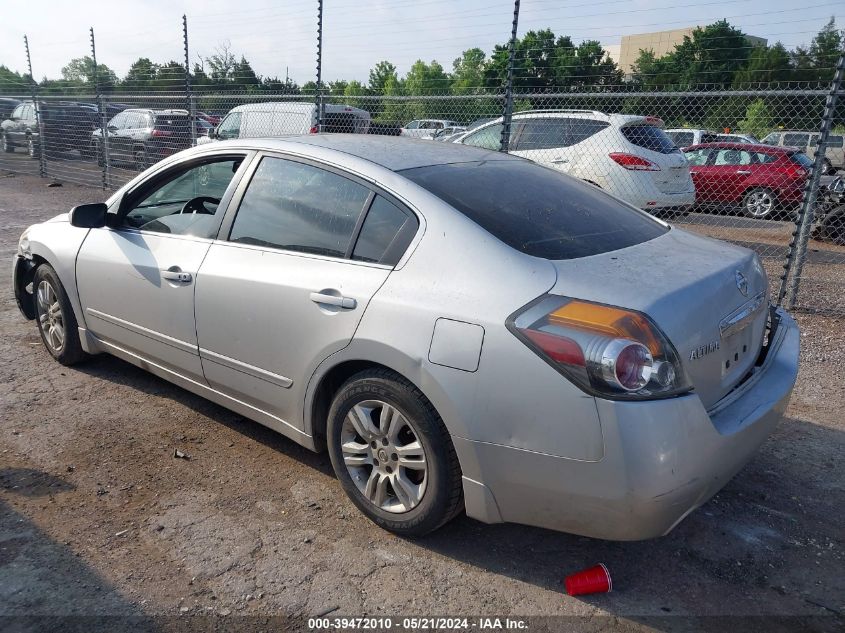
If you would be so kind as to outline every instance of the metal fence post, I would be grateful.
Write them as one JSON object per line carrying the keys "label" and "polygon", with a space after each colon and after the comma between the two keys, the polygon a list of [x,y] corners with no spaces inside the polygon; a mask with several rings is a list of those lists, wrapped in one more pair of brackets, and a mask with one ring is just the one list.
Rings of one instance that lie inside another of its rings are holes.
{"label": "metal fence post", "polygon": [[[842,89],[843,75],[845,75],[845,48],[839,59],[827,98],[820,128],[816,153],[811,176],[806,183],[801,207],[798,218],[797,236],[795,240],[795,247],[790,249],[786,265],[787,269],[782,279],[778,297],[779,305],[787,295],[787,308],[791,309],[795,307],[802,272],[806,257],[806,252],[814,217],[814,211],[819,183],[824,164],[829,135],[832,125],[839,93]],[[786,287],[788,282],[788,292]]]}
{"label": "metal fence post", "polygon": [[34,78],[28,41],[28,37],[24,35],[24,40],[28,70],[30,78],[30,85],[31,93],[36,119],[36,124],[39,134],[38,143],[35,150],[38,151],[39,163],[39,174],[42,178],[46,177],[45,152],[43,151],[43,128],[41,120],[41,116],[40,107],[37,96],[37,84]]}
{"label": "metal fence post", "polygon": [[503,110],[503,124],[500,143],[500,152],[507,152],[509,149],[509,144],[511,123],[513,107],[513,78],[515,59],[515,48],[517,33],[520,4],[520,0],[515,0],[512,27],[512,33],[509,44],[509,56]]}
{"label": "metal fence post", "polygon": [[[91,26],[90,31],[91,52],[92,56],[96,99],[103,138],[105,139],[107,124],[107,110],[104,101],[104,96],[101,94],[96,52],[94,30]],[[109,185],[108,181],[107,162],[105,159],[105,151],[106,145],[105,141],[97,146],[97,150],[102,156],[101,160],[102,174],[102,186],[105,191]]]}
{"label": "metal fence post", "polygon": [[322,133],[323,121],[323,106],[322,83],[322,53],[323,31],[322,25],[323,19],[323,0],[318,0],[318,18],[317,33],[318,37],[317,44],[316,88],[316,99],[315,104],[317,108],[317,131]]}
{"label": "metal fence post", "polygon": [[186,110],[188,111],[191,123],[190,127],[191,131],[191,145],[196,146],[197,139],[196,134],[196,119],[194,101],[191,88],[189,55],[188,34],[187,21],[186,14],[183,14],[182,18],[184,50],[185,56],[185,84]]}

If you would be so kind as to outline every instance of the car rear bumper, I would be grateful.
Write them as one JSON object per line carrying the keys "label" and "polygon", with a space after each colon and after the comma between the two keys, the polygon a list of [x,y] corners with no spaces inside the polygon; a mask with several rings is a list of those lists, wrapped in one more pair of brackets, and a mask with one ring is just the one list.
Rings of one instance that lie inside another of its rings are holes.
{"label": "car rear bumper", "polygon": [[783,416],[797,376],[799,335],[794,319],[780,311],[781,320],[764,361],[742,385],[707,412],[696,394],[671,399],[643,402],[596,400],[605,446],[604,456],[600,461],[588,462],[455,437],[455,445],[462,464],[468,515],[487,522],[510,521],[612,540],[639,540],[665,535],[686,516],[713,496],[749,461]]}

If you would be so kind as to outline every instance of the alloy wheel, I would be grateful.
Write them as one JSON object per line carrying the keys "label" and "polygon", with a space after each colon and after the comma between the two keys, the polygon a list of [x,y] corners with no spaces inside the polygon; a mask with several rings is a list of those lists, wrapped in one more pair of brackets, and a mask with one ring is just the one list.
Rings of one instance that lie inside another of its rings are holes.
{"label": "alloy wheel", "polygon": [[61,352],[65,341],[65,325],[64,318],[57,294],[52,285],[46,280],[42,280],[37,287],[36,302],[38,318],[45,343],[56,353]]}
{"label": "alloy wheel", "polygon": [[4,133],[2,136],[2,151],[5,152],[9,152],[10,148],[10,146],[6,135]]}
{"label": "alloy wheel", "polygon": [[771,214],[775,205],[775,200],[773,195],[768,190],[757,190],[749,193],[746,199],[746,210],[752,217],[759,218],[763,218]]}
{"label": "alloy wheel", "polygon": [[395,407],[385,402],[377,400],[368,400],[355,404],[347,413],[341,429],[340,438],[343,459],[352,481],[365,498],[376,507],[391,513],[402,513],[410,511],[420,503],[425,493],[428,480],[428,461],[418,433],[411,420]]}
{"label": "alloy wheel", "polygon": [[27,145],[28,153],[31,158],[35,158],[36,156],[36,148],[35,143],[31,137],[27,139]]}

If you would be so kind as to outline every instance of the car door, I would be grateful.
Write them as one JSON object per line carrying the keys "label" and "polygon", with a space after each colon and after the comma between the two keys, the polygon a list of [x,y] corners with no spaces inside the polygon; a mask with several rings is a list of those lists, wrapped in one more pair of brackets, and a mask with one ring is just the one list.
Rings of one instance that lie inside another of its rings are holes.
{"label": "car door", "polygon": [[76,272],[79,296],[87,329],[107,346],[115,346],[196,381],[205,382],[198,351],[194,313],[194,286],[200,265],[218,231],[225,208],[250,154],[237,152],[229,154],[189,160],[158,172],[128,192],[110,213],[110,227],[90,230],[77,256]]}
{"label": "car door", "polygon": [[523,157],[538,163],[545,164],[565,173],[571,173],[576,161],[572,151],[572,138],[571,129],[573,121],[568,118],[559,117],[537,118],[532,117],[519,121],[512,130],[512,141],[510,145],[510,153]]}
{"label": "car door", "polygon": [[110,160],[119,162],[127,160],[125,156],[126,151],[125,147],[126,141],[124,134],[127,117],[129,116],[129,112],[121,112],[110,120],[107,126],[109,156]]}
{"label": "car door", "polygon": [[374,215],[397,214],[398,206],[391,202],[375,196],[367,185],[344,173],[323,166],[276,155],[264,155],[247,184],[242,182],[243,194],[236,212],[233,208],[221,232],[221,238],[213,243],[200,269],[196,291],[196,316],[198,340],[206,378],[211,387],[261,410],[288,425],[302,430],[301,409],[307,382],[320,362],[349,343],[371,298],[387,278],[393,266],[379,258],[356,256],[356,233],[362,225],[362,214],[370,207],[367,223]]}
{"label": "car door", "polygon": [[755,167],[752,163],[752,154],[748,151],[735,148],[723,148],[717,150],[710,168],[712,195],[714,200],[724,202],[737,202],[741,200],[747,188],[747,184],[754,172]]}
{"label": "car door", "polygon": [[25,104],[17,105],[10,116],[11,124],[6,127],[4,131],[9,136],[9,141],[16,145],[20,145],[24,142],[23,129],[23,116],[25,107]]}
{"label": "car door", "polygon": [[718,184],[715,171],[712,164],[715,156],[715,150],[706,147],[685,150],[684,154],[689,165],[691,176],[694,184],[696,202],[701,203],[715,202],[717,200]]}

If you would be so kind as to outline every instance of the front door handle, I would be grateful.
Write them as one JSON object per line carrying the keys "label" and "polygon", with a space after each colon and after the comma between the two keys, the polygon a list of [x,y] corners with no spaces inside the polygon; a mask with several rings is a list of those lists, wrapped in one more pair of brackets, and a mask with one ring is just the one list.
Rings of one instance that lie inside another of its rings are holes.
{"label": "front door handle", "polygon": [[737,170],[736,173],[738,175],[747,175],[751,174],[751,171],[747,170]]}
{"label": "front door handle", "polygon": [[[171,269],[163,270],[161,274],[163,279],[170,281],[187,284],[192,282],[192,274],[188,272],[183,272],[176,267],[172,267]],[[177,268],[176,270],[172,269]]]}
{"label": "front door handle", "polygon": [[554,164],[561,164],[568,163],[569,159],[558,157],[554,158],[550,162]]}
{"label": "front door handle", "polygon": [[357,305],[356,299],[352,298],[340,296],[319,292],[312,292],[309,297],[313,303],[335,306],[345,309],[354,309]]}

